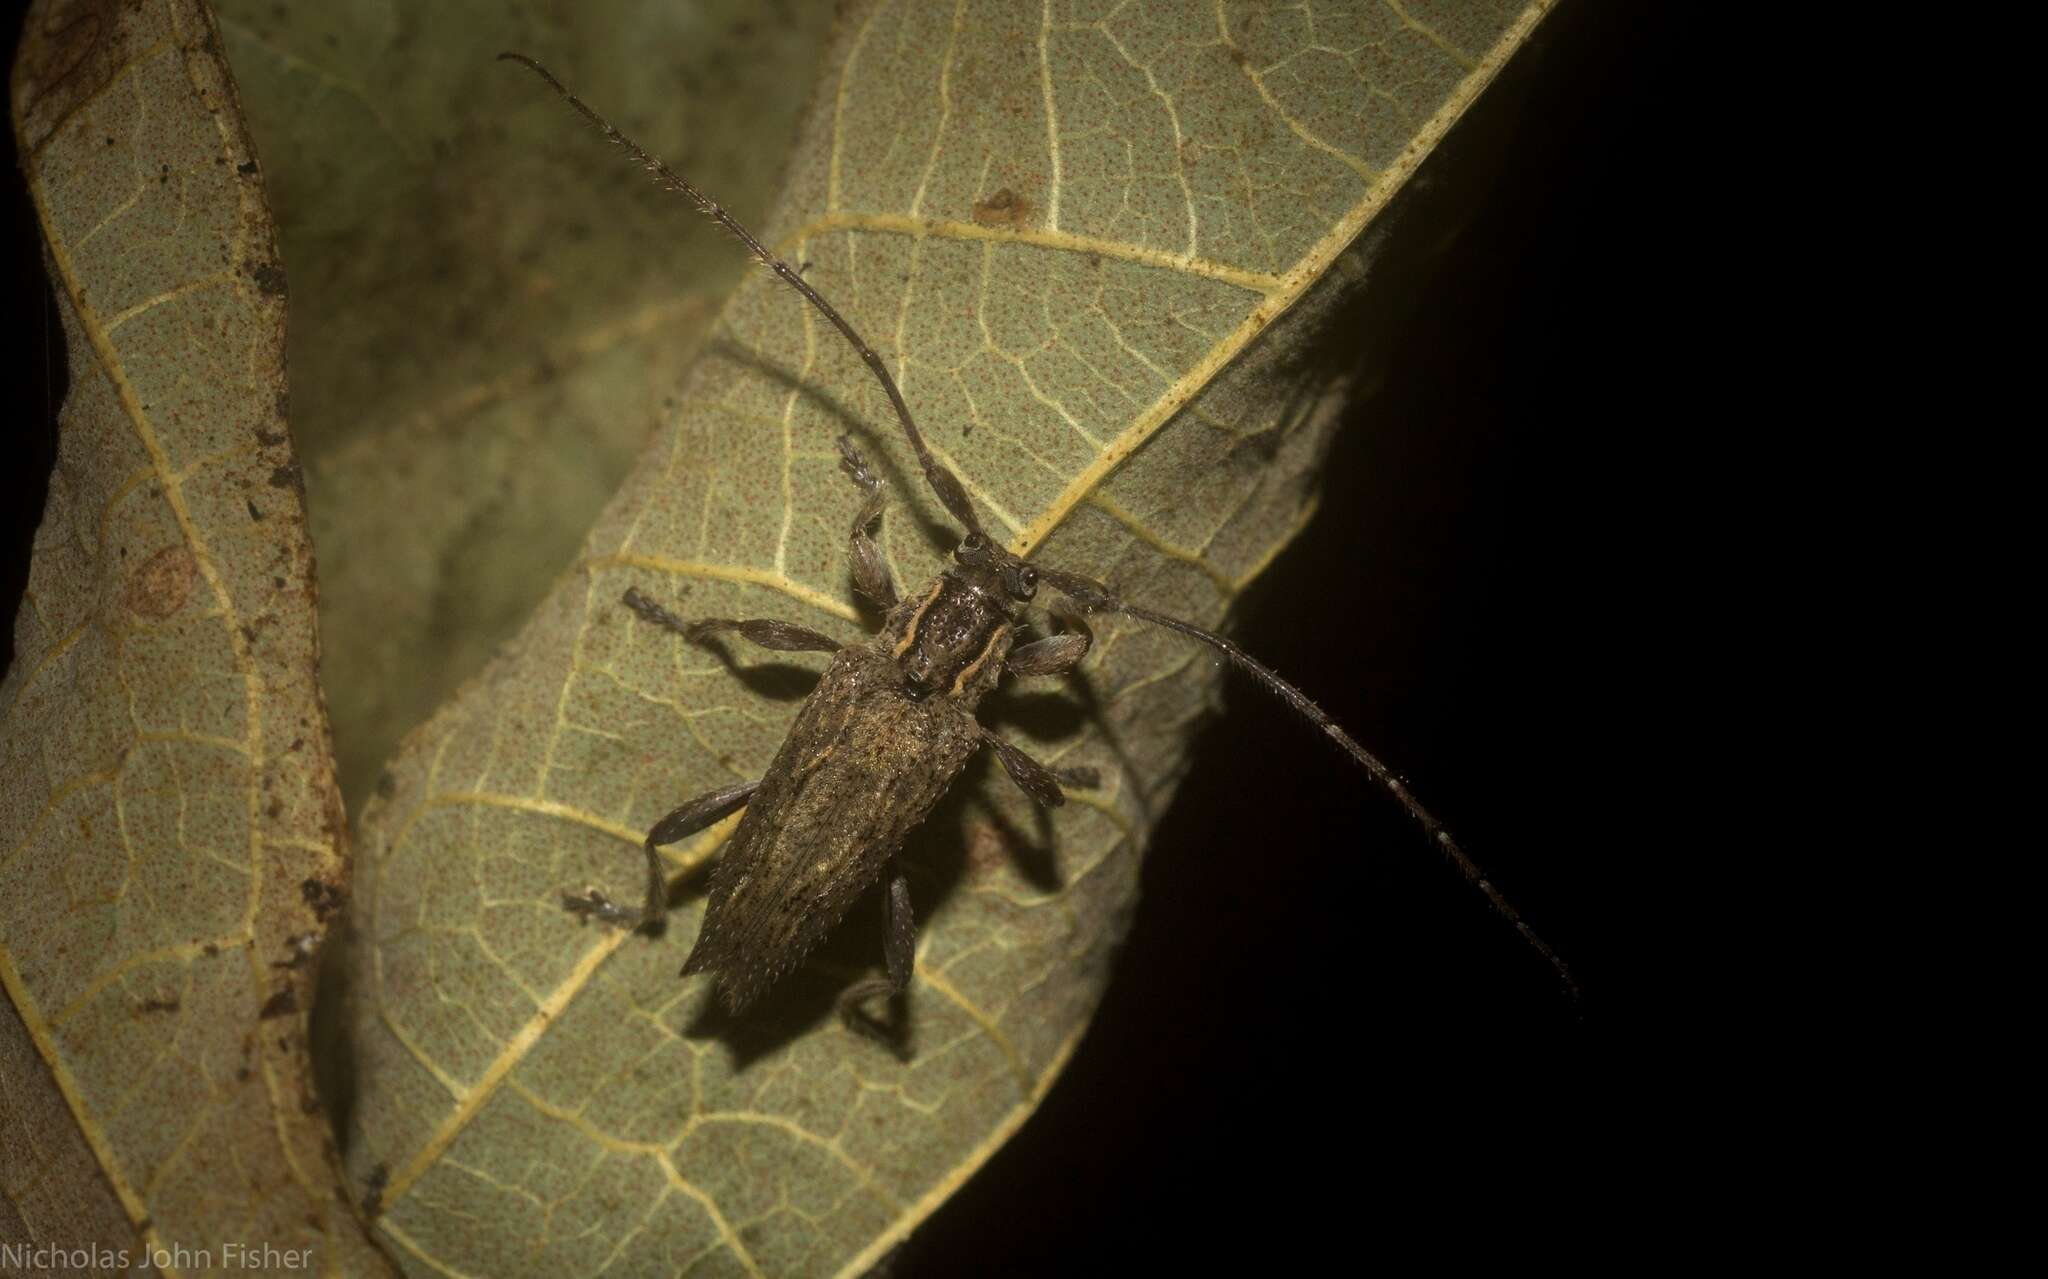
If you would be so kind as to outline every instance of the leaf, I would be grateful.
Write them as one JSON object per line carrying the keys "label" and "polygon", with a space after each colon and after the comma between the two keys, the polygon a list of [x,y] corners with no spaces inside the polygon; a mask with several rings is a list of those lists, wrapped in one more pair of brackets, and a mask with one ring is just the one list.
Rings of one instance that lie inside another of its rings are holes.
{"label": "leaf", "polygon": [[453,693],[539,603],[673,398],[703,330],[744,265],[709,228],[646,196],[644,179],[570,125],[567,113],[493,59],[500,48],[528,48],[598,78],[641,107],[620,121],[704,177],[746,218],[767,206],[831,15],[817,5],[771,21],[754,0],[645,1],[540,13],[474,0],[407,6],[401,21],[387,2],[276,5],[268,0],[220,0],[222,30],[265,168],[293,281],[291,357],[295,418],[320,561],[323,662],[345,799],[357,812],[401,737]]}
{"label": "leaf", "polygon": [[257,171],[210,15],[188,0],[143,6],[45,3],[30,14],[12,82],[13,121],[63,323],[70,381],[61,411],[59,450],[15,633],[17,658],[0,690],[0,965],[0,1089],[9,1145],[0,1238],[119,1254],[118,1270],[161,1248],[262,1242],[328,1268],[369,1275],[386,1269],[340,1195],[332,1138],[316,1097],[305,1027],[314,987],[309,958],[347,890],[342,821],[316,674],[311,559],[296,465],[284,421],[284,279]]}
{"label": "leaf", "polygon": [[[685,891],[660,942],[575,925],[559,897],[593,885],[631,897],[642,832],[678,801],[762,772],[819,660],[732,650],[729,662],[631,619],[619,598],[632,585],[692,616],[779,616],[853,640],[865,631],[848,589],[846,535],[858,496],[837,471],[832,438],[850,431],[887,474],[893,503],[880,536],[897,581],[907,589],[937,570],[953,536],[915,475],[882,396],[843,342],[776,282],[758,273],[730,300],[667,425],[589,534],[578,562],[498,660],[407,742],[362,820],[350,1170],[379,1206],[374,1224],[411,1268],[492,1274],[605,1268],[775,1273],[860,1272],[901,1239],[1029,1115],[1071,1052],[1107,978],[1149,820],[1166,800],[1217,675],[1211,656],[1143,625],[1107,622],[1076,686],[1010,693],[991,719],[1042,761],[1098,768],[1106,786],[1046,815],[985,766],[963,780],[908,853],[922,926],[908,1059],[844,1030],[828,1012],[834,993],[879,958],[875,921],[851,920],[828,950],[739,1024],[709,1014],[707,989],[674,974],[702,916],[698,887]],[[796,260],[890,361],[928,434],[1012,548],[1112,581],[1135,601],[1211,625],[1312,511],[1314,467],[1340,407],[1384,343],[1426,224],[1399,238],[1387,214],[1416,168],[1547,10],[1531,5],[1032,9],[1011,5],[865,5],[841,24],[765,239]],[[731,823],[673,851],[679,873],[706,865]],[[600,108],[633,119],[601,79],[556,66]]]}

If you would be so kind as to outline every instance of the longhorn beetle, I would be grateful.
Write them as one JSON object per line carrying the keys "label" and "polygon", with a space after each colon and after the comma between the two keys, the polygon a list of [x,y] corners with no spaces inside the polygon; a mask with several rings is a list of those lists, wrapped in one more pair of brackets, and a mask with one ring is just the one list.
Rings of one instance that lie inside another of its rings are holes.
{"label": "longhorn beetle", "polygon": [[[1177,632],[1215,648],[1332,740],[1394,797],[1457,868],[1577,992],[1568,969],[1398,777],[1296,688],[1223,636],[1123,600],[1101,581],[1023,560],[988,537],[958,477],[934,458],[885,362],[826,299],[711,198],[620,132],[530,56],[499,54],[534,71],[594,127],[669,190],[687,197],[829,321],[857,352],[884,390],[933,495],[964,531],[950,569],[901,598],[870,532],[887,500],[880,481],[845,435],[837,440],[843,472],[866,494],[850,528],[850,561],[856,589],[886,613],[881,631],[866,643],[847,645],[798,624],[766,619],[682,619],[632,587],[622,601],[636,616],[696,643],[729,632],[770,650],[830,652],[834,656],[763,777],[693,798],[658,821],[644,839],[647,880],[642,908],[621,907],[596,890],[562,898],[571,912],[621,926],[652,927],[666,911],[667,885],[658,850],[745,809],[712,874],[705,920],[681,973],[712,972],[725,1009],[738,1014],[799,963],[869,887],[885,878],[885,976],[857,983],[840,997],[848,1018],[869,997],[903,992],[911,976],[915,934],[908,886],[896,853],[978,749],[991,748],[1012,781],[1042,806],[1064,804],[1063,786],[1094,787],[1094,769],[1049,769],[979,724],[973,712],[1003,674],[1052,677],[1073,671],[1093,644],[1086,614],[1120,614]],[[1062,598],[1050,607],[1055,633],[1017,645],[1018,613],[1043,584]]]}

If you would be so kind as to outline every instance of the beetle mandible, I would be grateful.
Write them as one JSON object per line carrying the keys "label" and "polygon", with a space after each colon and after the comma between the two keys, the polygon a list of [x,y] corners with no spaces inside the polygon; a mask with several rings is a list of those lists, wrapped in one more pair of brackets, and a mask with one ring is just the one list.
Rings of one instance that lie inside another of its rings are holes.
{"label": "beetle mandible", "polygon": [[[871,886],[885,878],[885,976],[857,983],[840,997],[846,1013],[874,995],[901,993],[911,978],[915,934],[911,901],[897,853],[976,751],[988,746],[1016,785],[1040,805],[1061,806],[1064,786],[1093,787],[1099,780],[1092,769],[1051,770],[979,724],[974,711],[1003,674],[1055,677],[1074,670],[1093,644],[1086,614],[1120,614],[1177,632],[1215,648],[1326,735],[1393,796],[1459,870],[1577,992],[1568,969],[1398,777],[1295,687],[1222,636],[1123,600],[1102,582],[1024,560],[988,537],[960,480],[933,456],[885,362],[823,296],[705,193],[629,139],[530,56],[499,54],[534,71],[582,116],[666,188],[691,200],[832,324],[877,377],[934,496],[964,531],[951,568],[901,598],[870,532],[887,501],[881,483],[846,436],[838,439],[842,470],[866,494],[850,530],[850,560],[856,588],[886,613],[882,630],[867,642],[847,645],[797,624],[767,619],[682,619],[634,588],[622,600],[638,617],[696,642],[727,632],[770,650],[831,652],[833,659],[762,778],[691,798],[656,823],[646,835],[646,896],[637,911],[594,891],[563,897],[569,911],[621,926],[649,927],[665,914],[667,885],[658,850],[745,809],[712,874],[704,923],[681,972],[714,974],[719,1002],[738,1014],[799,963]],[[1054,634],[1017,645],[1018,612],[1042,585],[1056,593]]]}

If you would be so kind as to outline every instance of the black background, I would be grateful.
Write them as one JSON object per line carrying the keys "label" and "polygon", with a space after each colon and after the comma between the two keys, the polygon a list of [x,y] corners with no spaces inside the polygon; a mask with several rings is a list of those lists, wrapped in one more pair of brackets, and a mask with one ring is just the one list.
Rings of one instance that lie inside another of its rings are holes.
{"label": "black background", "polygon": [[[1672,839],[1672,816],[1634,812],[1641,781],[1659,771],[1670,734],[1659,714],[1677,680],[1645,601],[1665,569],[1655,509],[1688,425],[1671,418],[1676,354],[1694,321],[1672,283],[1694,235],[1674,124],[1688,85],[1675,8],[1566,0],[1520,66],[1531,91],[1494,198],[1447,257],[1404,338],[1391,383],[1338,440],[1315,524],[1246,597],[1231,624],[1242,644],[1291,678],[1404,775],[1577,971],[1585,998],[1570,1002],[1547,966],[1448,869],[1388,799],[1247,682],[1234,678],[1176,805],[1154,833],[1143,904],[1096,1023],[1037,1115],[892,1259],[896,1275],[1050,1274],[1121,1256],[1164,1270],[1319,1271],[1330,1248],[1350,1262],[1464,1255],[1475,1244],[1571,1224],[1618,1170],[1601,1164],[1611,1124],[1631,1119],[1610,1058],[1618,1029],[1641,1019],[1620,928],[1659,909],[1640,885]],[[0,612],[12,617],[55,443],[50,404],[62,375],[34,340],[9,347],[10,434]],[[10,169],[10,308],[33,338],[55,332],[25,196]]]}

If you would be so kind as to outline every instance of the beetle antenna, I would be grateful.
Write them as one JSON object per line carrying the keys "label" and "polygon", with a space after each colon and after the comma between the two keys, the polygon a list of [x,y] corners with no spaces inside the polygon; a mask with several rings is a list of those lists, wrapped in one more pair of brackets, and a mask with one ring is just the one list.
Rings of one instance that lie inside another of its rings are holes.
{"label": "beetle antenna", "polygon": [[498,59],[520,63],[536,73],[595,128],[655,178],[665,188],[686,197],[743,243],[751,255],[807,300],[846,338],[881,384],[902,425],[927,481],[946,510],[971,533],[983,532],[969,498],[957,477],[931,454],[896,383],[879,354],[868,345],[844,317],[793,268],[765,246],[716,201],[629,138],[567,88],[554,74],[533,58],[513,52],[501,52]]}
{"label": "beetle antenna", "polygon": [[1416,797],[1393,770],[1350,736],[1340,725],[1296,687],[1228,639],[1178,619],[1123,601],[1100,583],[1080,575],[1038,565],[1039,577],[1088,613],[1120,613],[1188,636],[1211,646],[1267,688],[1310,724],[1324,733],[1396,799],[1458,871],[1527,942],[1552,965],[1575,1001],[1581,993],[1572,973],[1553,947],[1538,935],[1475,862],[1465,853],[1448,829]]}

